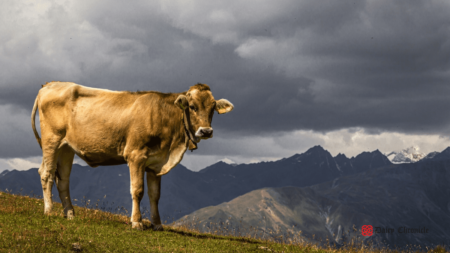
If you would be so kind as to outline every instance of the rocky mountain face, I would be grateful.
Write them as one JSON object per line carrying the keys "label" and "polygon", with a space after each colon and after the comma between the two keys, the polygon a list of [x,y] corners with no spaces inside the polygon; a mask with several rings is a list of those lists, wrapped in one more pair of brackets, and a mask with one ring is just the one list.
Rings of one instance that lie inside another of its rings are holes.
{"label": "rocky mountain face", "polygon": [[426,162],[431,160],[434,161],[444,161],[450,159],[450,147],[447,147],[446,149],[441,152],[433,152],[428,154],[421,162]]}
{"label": "rocky mountain face", "polygon": [[353,174],[358,173],[380,167],[389,165],[393,164],[378,150],[371,152],[364,152],[355,157],[349,158],[342,154],[338,154],[335,158],[335,160],[341,173],[340,172],[340,176],[344,176]]}
{"label": "rocky mountain face", "polygon": [[[177,225],[192,226],[204,232],[226,233],[230,231],[234,233],[248,234],[259,237],[288,238],[292,240],[306,240],[313,241],[313,235],[323,240],[327,239],[338,244],[347,243],[360,237],[366,244],[372,243],[379,246],[402,247],[409,245],[431,246],[441,244],[450,245],[450,174],[450,160],[410,164],[391,165],[337,178],[331,181],[307,187],[299,188],[295,187],[267,188],[256,190],[219,205],[203,208],[177,221]],[[362,236],[361,229],[363,225],[372,225],[375,232],[372,236]]]}

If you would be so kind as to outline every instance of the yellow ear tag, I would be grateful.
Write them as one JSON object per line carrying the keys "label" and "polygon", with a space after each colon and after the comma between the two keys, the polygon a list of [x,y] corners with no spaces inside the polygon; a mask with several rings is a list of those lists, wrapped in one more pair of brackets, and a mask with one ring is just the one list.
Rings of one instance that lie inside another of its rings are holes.
{"label": "yellow ear tag", "polygon": [[226,108],[222,108],[224,107],[218,109],[218,113],[221,114],[226,113],[227,109],[226,111]]}

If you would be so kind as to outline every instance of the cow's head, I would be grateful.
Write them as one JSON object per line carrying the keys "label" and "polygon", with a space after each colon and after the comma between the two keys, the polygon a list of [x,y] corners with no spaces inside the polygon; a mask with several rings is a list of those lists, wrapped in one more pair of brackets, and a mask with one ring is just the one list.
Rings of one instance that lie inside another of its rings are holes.
{"label": "cow's head", "polygon": [[232,103],[225,99],[215,100],[208,85],[199,83],[191,87],[185,95],[181,95],[176,99],[175,104],[179,106],[184,111],[187,116],[189,124],[189,131],[195,135],[195,142],[199,142],[202,139],[207,139],[213,137],[213,130],[211,126],[212,118],[215,110],[220,114],[228,113],[233,110],[234,107]]}

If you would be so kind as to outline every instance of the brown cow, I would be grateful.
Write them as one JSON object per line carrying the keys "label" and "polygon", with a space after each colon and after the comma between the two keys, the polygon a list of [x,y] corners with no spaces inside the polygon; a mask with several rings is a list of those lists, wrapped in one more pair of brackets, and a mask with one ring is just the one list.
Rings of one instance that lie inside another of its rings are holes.
{"label": "brown cow", "polygon": [[[220,114],[232,111],[234,106],[225,99],[215,100],[208,86],[204,84],[193,85],[187,92],[176,93],[112,91],[103,89],[97,89],[66,82],[53,82],[42,85],[34,104],[31,117],[33,130],[37,140],[43,151],[43,160],[39,170],[43,191],[45,206],[44,212],[48,214],[52,208],[51,189],[55,180],[63,206],[65,215],[69,220],[75,215],[69,192],[69,178],[75,153],[92,167],[103,165],[115,165],[127,163],[130,170],[130,189],[133,202],[131,220],[133,228],[143,229],[140,209],[140,202],[144,194],[144,175],[147,171],[148,194],[151,206],[151,221],[154,230],[162,230],[158,207],[158,203],[160,196],[161,176],[167,173],[181,161],[187,149],[196,149],[196,144],[202,139],[212,138],[211,122],[215,109]],[[35,127],[35,116],[37,108],[39,108],[42,141]]]}

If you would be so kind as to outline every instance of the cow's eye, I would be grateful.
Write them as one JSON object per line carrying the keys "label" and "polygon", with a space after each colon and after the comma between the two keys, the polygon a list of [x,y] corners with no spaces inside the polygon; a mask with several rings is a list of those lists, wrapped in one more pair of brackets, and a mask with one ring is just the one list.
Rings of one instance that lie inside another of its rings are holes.
{"label": "cow's eye", "polygon": [[196,110],[195,106],[190,106],[190,109],[194,111],[196,111]]}

